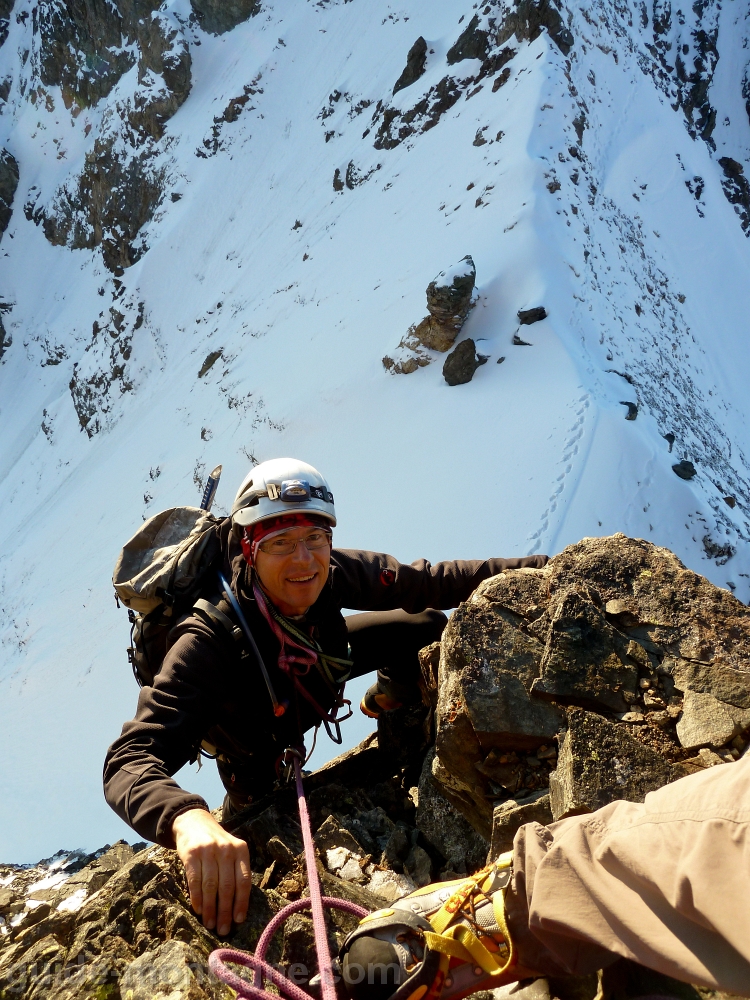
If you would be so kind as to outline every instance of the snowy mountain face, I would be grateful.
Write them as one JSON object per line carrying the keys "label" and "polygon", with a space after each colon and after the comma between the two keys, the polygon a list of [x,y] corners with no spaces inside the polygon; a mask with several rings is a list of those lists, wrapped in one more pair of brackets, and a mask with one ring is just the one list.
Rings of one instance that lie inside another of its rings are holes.
{"label": "snowy mountain face", "polygon": [[[670,547],[690,567],[750,601],[750,470],[746,453],[750,367],[747,282],[750,263],[750,15],[741,0],[532,2],[309,0],[80,0],[0,0],[0,229],[0,421],[0,700],[3,733],[1,858],[28,862],[64,846],[91,848],[128,833],[102,800],[99,777],[105,748],[135,709],[136,689],[125,656],[128,624],[112,599],[110,577],[118,549],[144,519],[167,506],[198,503],[207,470],[224,463],[215,511],[224,514],[252,462],[290,454],[320,467],[333,486],[339,517],[336,545],[390,551],[403,561],[554,552],[582,537],[620,531]],[[449,386],[441,374],[445,355],[415,339],[429,281],[468,256],[476,265],[475,301],[456,343],[471,338],[485,361],[467,384]],[[210,767],[184,770],[181,780],[219,804],[219,787]],[[547,318],[519,327],[518,311],[544,307]],[[345,740],[353,745],[368,727],[351,721]]]}

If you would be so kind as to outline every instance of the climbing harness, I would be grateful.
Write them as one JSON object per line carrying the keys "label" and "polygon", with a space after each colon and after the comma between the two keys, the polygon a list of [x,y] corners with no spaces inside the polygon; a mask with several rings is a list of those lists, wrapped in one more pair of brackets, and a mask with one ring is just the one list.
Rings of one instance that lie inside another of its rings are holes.
{"label": "climbing harness", "polygon": [[[336,909],[363,918],[368,911],[354,903],[339,898],[322,896],[307,804],[302,781],[302,764],[304,753],[291,747],[285,753],[285,762],[294,772],[307,875],[310,897],[290,903],[277,913],[261,934],[254,954],[229,948],[216,949],[209,957],[209,967],[212,973],[237,992],[238,998],[250,998],[254,1000],[278,1000],[278,996],[263,988],[264,979],[274,984],[286,1000],[314,1000],[311,996],[264,960],[267,950],[276,931],[292,914],[305,909],[311,909],[322,996],[322,1000],[337,1000],[323,908]],[[254,970],[254,977],[252,983],[228,969],[226,962]]]}

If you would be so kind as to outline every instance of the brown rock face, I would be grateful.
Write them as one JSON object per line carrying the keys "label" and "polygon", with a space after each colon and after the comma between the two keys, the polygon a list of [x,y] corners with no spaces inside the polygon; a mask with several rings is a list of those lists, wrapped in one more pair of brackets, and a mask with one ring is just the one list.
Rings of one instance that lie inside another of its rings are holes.
{"label": "brown rock face", "polygon": [[220,34],[230,30],[250,17],[255,15],[260,11],[261,7],[259,0],[191,0],[191,6],[200,25],[205,31],[215,34]]}
{"label": "brown rock face", "polygon": [[178,21],[149,0],[139,3],[122,1],[116,5],[102,0],[89,0],[63,5],[45,0],[33,8],[34,26],[40,41],[39,65],[42,84],[60,87],[64,104],[73,115],[107,97],[120,79],[137,62],[139,83],[131,96],[113,103],[103,118],[100,133],[93,138],[82,169],[69,177],[46,203],[38,203],[40,193],[33,188],[25,208],[26,217],[41,226],[50,243],[78,249],[102,246],[105,265],[116,274],[134,263],[148,248],[139,232],[152,217],[163,196],[168,168],[156,165],[157,143],[164,135],[166,124],[186,99],[191,88],[191,62],[189,46]]}
{"label": "brown rock face", "polygon": [[671,552],[644,541],[619,535],[585,540],[560,552],[543,570],[515,570],[484,582],[452,617],[442,639],[436,749],[432,772],[444,793],[486,837],[491,833],[493,805],[525,806],[549,787],[553,817],[593,810],[619,797],[639,802],[648,791],[696,769],[736,757],[750,736],[750,610],[725,591],[685,568]]}
{"label": "brown rock face", "polygon": [[449,350],[461,329],[471,307],[471,301],[475,283],[476,271],[472,258],[467,255],[458,264],[437,276],[427,287],[427,306],[429,315],[416,326],[415,334],[420,343],[427,348],[443,352]]}
{"label": "brown rock face", "polygon": [[101,245],[104,263],[112,271],[119,274],[138,260],[148,248],[139,235],[142,226],[151,219],[162,197],[166,170],[152,167],[153,151],[146,149],[136,152],[134,147],[125,156],[114,152],[120,139],[116,133],[96,140],[92,151],[87,155],[86,164],[80,175],[58,191],[49,206],[27,212],[28,217],[42,226],[45,236],[51,244],[80,249],[92,249]]}

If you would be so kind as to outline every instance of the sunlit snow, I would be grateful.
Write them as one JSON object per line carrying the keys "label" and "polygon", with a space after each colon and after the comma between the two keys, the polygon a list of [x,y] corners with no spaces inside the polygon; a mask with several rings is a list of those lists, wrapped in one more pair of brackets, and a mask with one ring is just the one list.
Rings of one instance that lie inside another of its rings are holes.
{"label": "sunlit snow", "polygon": [[[447,67],[445,55],[475,10],[459,0],[329,3],[265,0],[261,14],[220,37],[191,28],[192,93],[169,123],[163,157],[169,177],[165,201],[144,234],[150,250],[116,282],[98,252],[53,247],[22,209],[34,185],[48,198],[82,162],[112,96],[72,119],[55,87],[50,108],[21,96],[32,21],[14,18],[0,56],[0,77],[13,77],[0,138],[21,164],[13,218],[0,246],[0,294],[12,307],[3,320],[14,341],[0,364],[0,705],[2,728],[0,859],[28,863],[64,847],[90,849],[134,835],[106,806],[100,789],[104,750],[136,707],[137,688],[127,661],[128,623],[112,598],[111,573],[119,548],[145,518],[165,507],[198,503],[207,471],[224,464],[215,510],[225,514],[252,461],[288,454],[312,463],[330,479],[339,519],[335,544],[390,552],[403,561],[553,553],[583,537],[620,531],[668,546],[691,568],[750,601],[748,424],[750,244],[721,188],[720,155],[748,160],[750,129],[741,91],[747,33],[739,3],[723,4],[719,37],[720,63],[709,96],[717,109],[716,152],[687,133],[685,117],[639,65],[644,43],[638,22],[616,32],[576,11],[570,26],[575,42],[567,59],[546,34],[516,47],[507,84],[467,90],[436,126],[389,149],[375,149],[368,127],[379,100],[406,111],[448,72],[460,79],[478,71],[474,60]],[[409,375],[388,375],[380,361],[425,314],[425,287],[470,254],[477,268],[477,302],[461,335],[475,338],[488,359],[467,385],[449,387],[442,378],[443,355]],[[100,431],[90,438],[81,430],[68,387],[75,370],[94,378],[109,348],[91,327],[115,302],[134,312],[142,301],[144,321],[133,337],[126,392],[116,384]],[[222,109],[257,77],[261,88],[236,121],[224,123],[216,155],[197,156]],[[390,98],[411,44],[422,34],[430,49],[425,76]],[[179,780],[219,805],[222,792],[212,764],[184,769]],[[358,714],[345,727],[345,747],[360,741],[372,725]],[[549,318],[518,330],[517,311],[542,305]],[[572,154],[581,102],[589,109],[580,145],[587,165]],[[685,482],[671,468],[686,458],[698,475]],[[337,749],[321,737],[312,763],[321,763]],[[190,6],[178,0],[164,5],[186,21]],[[136,85],[134,68],[115,88],[124,94]],[[333,189],[351,165],[356,184]],[[348,693],[355,705],[368,681]]]}

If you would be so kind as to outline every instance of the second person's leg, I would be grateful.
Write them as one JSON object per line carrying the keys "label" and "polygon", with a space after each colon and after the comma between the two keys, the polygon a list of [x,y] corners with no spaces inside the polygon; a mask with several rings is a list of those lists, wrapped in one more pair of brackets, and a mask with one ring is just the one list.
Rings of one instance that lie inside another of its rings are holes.
{"label": "second person's leg", "polygon": [[447,622],[447,616],[441,611],[429,609],[417,614],[409,614],[401,610],[356,614],[346,618],[352,658],[354,663],[351,677],[358,677],[377,670],[377,682],[368,691],[363,700],[362,710],[375,718],[382,711],[404,704],[414,704],[420,700],[419,682],[420,668],[418,653],[420,649],[440,639]]}

